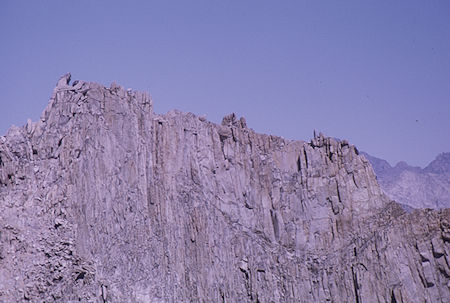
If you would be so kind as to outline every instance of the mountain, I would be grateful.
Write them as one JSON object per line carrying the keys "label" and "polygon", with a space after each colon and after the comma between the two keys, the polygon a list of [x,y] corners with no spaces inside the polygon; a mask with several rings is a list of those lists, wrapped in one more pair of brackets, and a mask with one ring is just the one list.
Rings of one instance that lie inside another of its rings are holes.
{"label": "mountain", "polygon": [[374,157],[366,153],[362,153],[371,163],[378,179],[378,181],[383,190],[394,200],[407,206],[414,208],[450,208],[450,153],[446,152],[441,154],[425,168],[413,167],[404,162],[399,162],[396,166],[392,167],[387,161]]}
{"label": "mountain", "polygon": [[0,141],[0,302],[358,302],[447,302],[450,295],[450,210],[418,210],[408,213],[384,194],[377,182],[372,167],[353,145],[318,134],[309,142],[285,140],[279,137],[256,133],[246,125],[245,119],[228,114],[219,126],[193,114],[173,111],[163,115],[154,113],[152,100],[146,94],[125,90],[114,83],[108,88],[96,83],[77,81],[71,84],[69,74],[59,80],[49,103],[38,122],[11,128]]}
{"label": "mountain", "polygon": [[445,152],[447,153],[442,153],[426,167],[425,166],[424,172],[428,173],[441,174],[450,174],[450,152]]}

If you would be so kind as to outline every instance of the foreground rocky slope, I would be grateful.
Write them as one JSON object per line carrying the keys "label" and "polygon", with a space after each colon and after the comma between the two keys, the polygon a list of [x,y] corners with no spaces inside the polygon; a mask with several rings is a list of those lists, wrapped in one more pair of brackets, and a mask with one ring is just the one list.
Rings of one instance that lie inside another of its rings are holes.
{"label": "foreground rocky slope", "polygon": [[392,167],[387,161],[374,157],[364,153],[364,155],[371,163],[377,176],[380,185],[393,200],[413,208],[450,208],[450,153],[442,153],[425,168],[415,167],[410,166],[404,162],[399,162],[396,166]]}
{"label": "foreground rocky slope", "polygon": [[113,84],[109,89],[94,83],[76,82],[70,86],[68,74],[59,81],[52,98],[40,121],[20,128],[12,128],[0,142],[0,301],[7,302],[286,302],[446,302],[450,296],[449,284],[450,210],[405,212],[382,193],[369,164],[352,145],[319,135],[309,143],[258,134],[247,127],[244,119],[229,114],[219,126],[189,113],[173,112],[163,115],[154,114],[151,101],[146,94],[127,91]]}

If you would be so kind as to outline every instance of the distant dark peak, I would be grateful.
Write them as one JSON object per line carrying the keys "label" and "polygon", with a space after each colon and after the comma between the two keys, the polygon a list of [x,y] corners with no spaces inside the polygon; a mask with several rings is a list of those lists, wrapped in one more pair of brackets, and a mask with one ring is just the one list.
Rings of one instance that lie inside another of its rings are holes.
{"label": "distant dark peak", "polygon": [[416,166],[412,166],[407,163],[404,161],[400,161],[392,168],[396,171],[410,171],[418,173],[420,173],[423,171],[421,167]]}
{"label": "distant dark peak", "polygon": [[385,172],[393,169],[392,167],[386,160],[375,157],[370,155],[365,152],[361,152],[361,154],[365,156],[366,158],[372,165],[377,176],[378,175],[382,174]]}
{"label": "distant dark peak", "polygon": [[372,165],[378,181],[381,186],[392,199],[404,205],[415,208],[446,208],[450,207],[450,190],[448,181],[450,176],[450,152],[439,154],[428,166],[423,169],[419,167],[410,166],[404,161],[399,162],[392,168],[387,161],[374,157],[366,153],[362,153]]}
{"label": "distant dark peak", "polygon": [[437,159],[446,159],[448,162],[450,159],[450,152],[445,152],[441,153],[441,154],[437,156]]}
{"label": "distant dark peak", "polygon": [[398,162],[395,166],[395,168],[406,169],[408,169],[410,167],[405,161],[402,161]]}
{"label": "distant dark peak", "polygon": [[445,152],[438,155],[435,160],[432,161],[428,166],[424,168],[424,171],[430,173],[434,173],[438,174],[445,173],[450,173],[450,152]]}

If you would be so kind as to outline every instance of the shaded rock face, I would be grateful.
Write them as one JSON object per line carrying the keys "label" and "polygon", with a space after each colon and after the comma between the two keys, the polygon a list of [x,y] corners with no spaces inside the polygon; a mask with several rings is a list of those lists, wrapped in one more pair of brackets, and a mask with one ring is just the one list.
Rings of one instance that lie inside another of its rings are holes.
{"label": "shaded rock face", "polygon": [[72,86],[67,75],[60,80],[40,121],[9,130],[0,142],[0,301],[9,302],[328,302],[446,302],[450,295],[449,288],[450,210],[405,212],[383,194],[369,164],[351,144],[318,135],[308,143],[259,134],[248,128],[244,120],[231,115],[224,118],[221,126],[191,114],[174,111],[164,115],[153,114],[152,102],[146,94],[128,91],[114,84],[109,89],[94,83],[78,82]]}
{"label": "shaded rock face", "polygon": [[370,154],[362,153],[372,164],[380,185],[391,198],[404,205],[414,208],[450,208],[450,153],[442,153],[424,169],[417,167],[410,166],[404,162],[399,162],[396,166],[392,167],[387,161],[368,155]]}
{"label": "shaded rock face", "polygon": [[431,162],[428,166],[424,168],[424,171],[428,173],[443,174],[450,174],[450,152],[444,152],[446,153],[442,153],[436,157],[436,159]]}

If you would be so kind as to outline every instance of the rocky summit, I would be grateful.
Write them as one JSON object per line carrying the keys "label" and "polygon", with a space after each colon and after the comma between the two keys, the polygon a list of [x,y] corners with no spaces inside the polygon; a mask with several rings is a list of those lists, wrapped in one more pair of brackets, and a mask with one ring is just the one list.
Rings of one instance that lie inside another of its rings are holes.
{"label": "rocky summit", "polygon": [[69,74],[59,80],[48,105],[38,122],[29,121],[24,127],[12,127],[5,136],[0,137],[0,302],[357,302],[450,302],[450,209],[406,211],[387,197],[377,183],[372,167],[353,145],[318,134],[310,142],[294,141],[255,132],[233,114],[225,117],[219,126],[193,114],[174,111],[161,115],[154,113],[152,101],[147,94],[126,90],[114,83],[108,88],[98,84],[79,81],[71,83]]}

